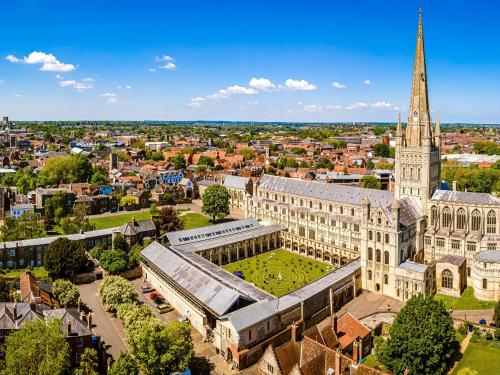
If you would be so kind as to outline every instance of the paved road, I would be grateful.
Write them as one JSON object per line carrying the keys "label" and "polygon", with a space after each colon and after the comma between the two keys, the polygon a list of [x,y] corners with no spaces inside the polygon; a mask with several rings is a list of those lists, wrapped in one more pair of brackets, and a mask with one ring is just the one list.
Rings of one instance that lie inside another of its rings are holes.
{"label": "paved road", "polygon": [[92,318],[94,327],[93,331],[103,339],[108,348],[108,352],[116,360],[121,352],[124,352],[128,350],[124,336],[123,327],[119,319],[115,318],[110,314],[105,311],[101,303],[100,298],[97,293],[97,285],[94,281],[94,283],[78,285],[78,289],[80,293],[82,301],[93,310]]}

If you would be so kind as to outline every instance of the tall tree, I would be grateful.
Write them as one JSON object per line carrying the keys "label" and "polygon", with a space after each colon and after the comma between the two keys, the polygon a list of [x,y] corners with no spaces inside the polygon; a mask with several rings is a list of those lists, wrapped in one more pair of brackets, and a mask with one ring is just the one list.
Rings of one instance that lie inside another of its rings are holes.
{"label": "tall tree", "polygon": [[181,170],[181,171],[185,170],[186,166],[186,162],[183,154],[180,153],[170,158],[169,162],[174,165],[175,169]]}
{"label": "tall tree", "polygon": [[122,352],[118,358],[113,364],[111,368],[108,372],[108,375],[139,375],[139,367],[136,360],[127,352]]}
{"label": "tall tree", "polygon": [[81,356],[80,367],[74,370],[74,375],[99,375],[97,371],[98,367],[98,358],[96,350],[92,348],[86,348]]}
{"label": "tall tree", "polygon": [[229,207],[229,200],[230,198],[228,190],[223,186],[219,184],[213,184],[207,188],[203,194],[202,199],[202,211],[210,217],[214,221],[217,219],[222,219],[227,216],[230,212]]}
{"label": "tall tree", "polygon": [[79,273],[88,271],[91,268],[92,264],[81,242],[77,241],[72,241],[63,237],[57,239],[50,243],[47,250],[44,255],[44,264],[50,276],[54,279],[64,278],[65,279],[70,279]]}
{"label": "tall tree", "polygon": [[68,194],[63,191],[59,191],[51,197],[46,199],[44,202],[44,211],[46,219],[54,219],[58,221],[67,215],[68,211],[68,207],[67,203],[68,199]]}
{"label": "tall tree", "polygon": [[381,189],[381,184],[379,180],[374,176],[369,175],[365,175],[362,179],[362,183],[364,188],[377,189]]}
{"label": "tall tree", "polygon": [[451,362],[458,348],[458,344],[453,326],[453,320],[441,301],[434,300],[431,296],[416,295],[412,297],[400,311],[389,331],[389,339],[381,345],[378,356],[383,365],[396,374],[403,374],[406,369],[412,374],[445,374],[448,366]]}
{"label": "tall tree", "polygon": [[90,231],[95,229],[95,224],[90,223],[89,219],[87,215],[88,209],[88,204],[76,204],[73,209],[73,217],[66,217],[60,220],[60,224],[65,234],[71,234],[78,233],[81,231]]}
{"label": "tall tree", "polygon": [[178,213],[172,207],[168,206],[161,209],[158,216],[153,217],[158,232],[161,233],[176,231],[183,229],[183,224],[179,217]]}
{"label": "tall tree", "polygon": [[152,375],[160,375],[184,371],[187,367],[193,355],[193,346],[189,324],[174,321],[166,325],[157,319],[148,319],[134,327],[136,329],[127,330],[127,336],[131,349],[132,353],[139,363],[142,370],[145,374]]}
{"label": "tall tree", "polygon": [[372,149],[374,156],[379,157],[390,157],[391,155],[391,150],[389,145],[384,143],[378,143],[373,146]]}
{"label": "tall tree", "polygon": [[55,319],[51,319],[47,321],[43,319],[38,319],[27,323],[6,337],[6,361],[4,375],[21,375],[46,374],[61,375],[66,374],[69,369],[69,359],[70,349],[61,330],[61,324],[59,320]]}
{"label": "tall tree", "polygon": [[0,278],[0,302],[9,302],[13,300],[13,296],[12,293],[16,291],[15,285],[14,281],[9,281],[2,278]]}
{"label": "tall tree", "polygon": [[137,295],[131,283],[125,279],[119,276],[108,276],[99,284],[99,292],[103,304],[108,311],[115,312],[120,305],[127,303],[135,303],[137,299]]}
{"label": "tall tree", "polygon": [[39,221],[35,213],[25,213],[18,218],[8,217],[4,218],[4,224],[0,229],[2,241],[13,241],[27,239],[44,237],[46,234],[43,223]]}
{"label": "tall tree", "polygon": [[58,300],[60,305],[64,307],[71,308],[77,307],[80,296],[80,294],[75,284],[67,280],[59,279],[54,282],[53,287],[53,293],[56,299]]}

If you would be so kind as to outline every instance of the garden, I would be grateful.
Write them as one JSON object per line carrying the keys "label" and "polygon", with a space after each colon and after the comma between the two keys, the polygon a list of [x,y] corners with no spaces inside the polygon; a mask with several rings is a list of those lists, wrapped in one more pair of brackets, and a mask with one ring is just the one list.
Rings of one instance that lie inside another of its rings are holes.
{"label": "garden", "polygon": [[309,259],[282,249],[278,249],[262,254],[223,266],[226,271],[233,273],[239,273],[243,279],[272,294],[278,297],[282,296],[302,287],[334,270],[333,267],[320,262]]}

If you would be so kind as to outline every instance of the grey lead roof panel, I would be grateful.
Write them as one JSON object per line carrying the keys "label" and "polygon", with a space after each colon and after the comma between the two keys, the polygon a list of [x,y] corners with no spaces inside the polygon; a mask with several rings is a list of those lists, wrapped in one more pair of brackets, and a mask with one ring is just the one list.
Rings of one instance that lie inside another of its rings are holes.
{"label": "grey lead roof panel", "polygon": [[279,193],[284,193],[296,195],[301,195],[306,198],[325,200],[355,205],[361,205],[364,197],[368,197],[372,205],[376,206],[380,205],[384,206],[388,206],[392,204],[394,197],[393,192],[382,190],[362,188],[354,186],[337,184],[330,184],[312,181],[302,180],[268,175],[264,175],[260,181],[260,189],[268,190]]}
{"label": "grey lead roof panel", "polygon": [[214,278],[210,276],[169,249],[155,241],[146,247],[141,253],[142,256],[157,267],[184,290],[192,295],[193,297],[218,315],[222,315],[228,311],[240,298],[240,294],[235,290],[226,286]]}
{"label": "grey lead roof panel", "polygon": [[241,177],[239,176],[227,175],[224,179],[223,187],[224,186],[228,188],[243,190],[243,191],[246,190],[246,186],[248,182],[248,178]]}
{"label": "grey lead roof panel", "polygon": [[433,195],[432,198],[433,201],[458,202],[458,203],[462,202],[464,203],[484,205],[500,205],[500,199],[490,194],[486,193],[464,192],[456,191],[440,190],[436,190]]}
{"label": "grey lead roof panel", "polygon": [[475,255],[475,260],[480,262],[491,263],[500,263],[500,250],[487,250],[480,252]]}
{"label": "grey lead roof panel", "polygon": [[399,265],[398,267],[404,269],[411,271],[420,272],[424,272],[427,270],[428,266],[424,264],[418,263],[412,261],[408,261],[408,260]]}

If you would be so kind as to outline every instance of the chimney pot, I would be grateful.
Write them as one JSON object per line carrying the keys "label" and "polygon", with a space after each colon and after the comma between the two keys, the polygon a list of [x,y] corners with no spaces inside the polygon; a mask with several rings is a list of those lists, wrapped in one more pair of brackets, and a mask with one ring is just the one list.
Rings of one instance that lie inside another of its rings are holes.
{"label": "chimney pot", "polygon": [[72,322],[68,321],[67,328],[67,335],[70,336],[72,331],[71,328],[71,323]]}

